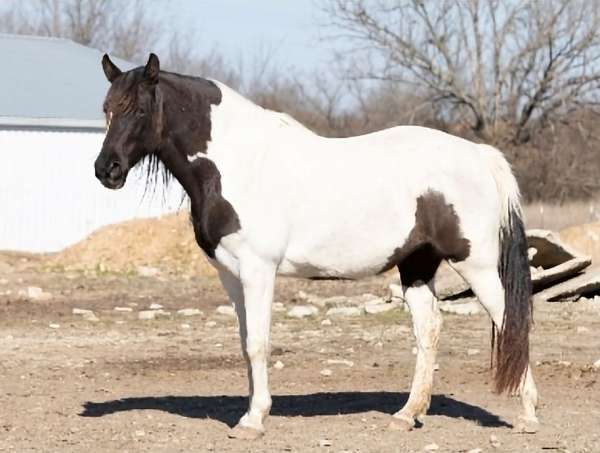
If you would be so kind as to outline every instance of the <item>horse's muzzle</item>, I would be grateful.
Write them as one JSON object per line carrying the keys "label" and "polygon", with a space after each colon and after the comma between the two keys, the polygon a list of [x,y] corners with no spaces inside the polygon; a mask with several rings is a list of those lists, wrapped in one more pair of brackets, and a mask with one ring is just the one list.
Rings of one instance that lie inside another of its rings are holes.
{"label": "horse's muzzle", "polygon": [[127,173],[118,160],[111,160],[107,162],[98,159],[95,163],[95,175],[105,187],[116,190],[122,188],[125,183]]}

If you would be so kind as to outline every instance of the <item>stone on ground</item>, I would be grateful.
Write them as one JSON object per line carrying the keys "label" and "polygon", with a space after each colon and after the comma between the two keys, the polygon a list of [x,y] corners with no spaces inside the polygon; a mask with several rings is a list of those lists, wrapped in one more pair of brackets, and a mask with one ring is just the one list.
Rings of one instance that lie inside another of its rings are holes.
{"label": "stone on ground", "polygon": [[186,309],[181,309],[177,311],[177,314],[181,316],[185,316],[186,317],[203,315],[203,313],[201,310],[194,308],[184,308]]}
{"label": "stone on ground", "polygon": [[361,316],[364,312],[364,308],[360,307],[356,307],[338,307],[330,308],[325,314],[329,317],[356,317]]}
{"label": "stone on ground", "polygon": [[219,314],[227,316],[236,316],[236,314],[234,308],[230,305],[222,305],[217,307],[216,312]]}
{"label": "stone on ground", "polygon": [[312,305],[296,305],[290,309],[287,313],[288,317],[300,319],[308,317],[312,317],[318,315],[319,312],[318,308]]}

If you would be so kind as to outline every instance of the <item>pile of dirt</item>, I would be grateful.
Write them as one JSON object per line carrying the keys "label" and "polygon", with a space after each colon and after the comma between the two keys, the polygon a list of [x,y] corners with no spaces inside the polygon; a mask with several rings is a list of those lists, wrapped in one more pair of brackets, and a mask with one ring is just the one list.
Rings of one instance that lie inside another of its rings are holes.
{"label": "pile of dirt", "polygon": [[185,276],[214,275],[215,271],[208,262],[196,243],[188,213],[180,213],[149,219],[137,219],[100,228],[85,239],[49,258],[49,266],[66,270],[144,274],[159,273]]}
{"label": "pile of dirt", "polygon": [[567,228],[561,231],[560,234],[561,239],[569,245],[584,255],[591,256],[593,262],[600,263],[600,222],[595,222],[575,226]]}

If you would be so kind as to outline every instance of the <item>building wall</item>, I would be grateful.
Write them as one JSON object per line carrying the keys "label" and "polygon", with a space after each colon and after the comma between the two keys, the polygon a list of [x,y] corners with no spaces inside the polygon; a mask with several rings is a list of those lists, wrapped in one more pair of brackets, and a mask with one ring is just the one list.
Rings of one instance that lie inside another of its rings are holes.
{"label": "building wall", "polygon": [[0,250],[13,250],[39,252],[57,251],[82,239],[101,226],[134,218],[155,216],[175,211],[181,206],[182,188],[174,181],[164,197],[161,184],[153,195],[144,194],[144,179],[142,170],[132,171],[124,188],[117,191],[105,189],[95,177],[93,164],[101,146],[105,134],[92,132],[65,132],[30,130],[0,130]]}

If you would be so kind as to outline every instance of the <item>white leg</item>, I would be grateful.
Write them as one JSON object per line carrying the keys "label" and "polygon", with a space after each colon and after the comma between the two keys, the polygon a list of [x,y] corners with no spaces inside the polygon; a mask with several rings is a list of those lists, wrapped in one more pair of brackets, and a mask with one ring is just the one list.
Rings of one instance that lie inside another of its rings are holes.
{"label": "white leg", "polygon": [[242,354],[246,362],[249,384],[250,394],[252,394],[252,389],[251,368],[246,346],[247,331],[246,324],[246,314],[244,304],[244,298],[243,287],[241,281],[227,270],[219,270],[219,277],[223,286],[227,293],[229,298],[235,309],[237,315],[239,332],[241,344]]}
{"label": "white leg", "polygon": [[[467,280],[476,296],[489,314],[492,320],[498,327],[502,326],[503,322],[505,302],[504,297],[504,289],[500,280],[496,267],[470,266],[468,262],[463,263],[455,263],[451,265]],[[536,409],[538,402],[538,395],[530,365],[527,370],[522,379],[519,391],[523,408],[523,412],[519,417],[519,422],[516,427],[517,431],[528,432],[535,432],[539,424],[536,414]]]}
{"label": "white leg", "polygon": [[410,309],[413,321],[413,328],[417,346],[417,355],[415,371],[408,401],[401,410],[393,415],[394,419],[390,424],[390,428],[408,430],[414,427],[415,419],[425,414],[430,405],[433,381],[434,366],[437,352],[442,321],[441,315],[437,306],[437,301],[429,286],[422,284],[404,288],[405,299]]}
{"label": "white leg", "polygon": [[269,347],[271,312],[275,277],[275,269],[272,265],[256,263],[241,263],[241,280],[243,288],[243,313],[240,319],[245,318],[245,332],[240,326],[240,332],[242,336],[242,346],[245,350],[245,355],[249,364],[250,407],[230,434],[231,437],[242,438],[246,439],[259,437],[264,431],[263,421],[270,411],[271,405],[271,398],[268,386],[268,379],[267,364],[269,353]]}

